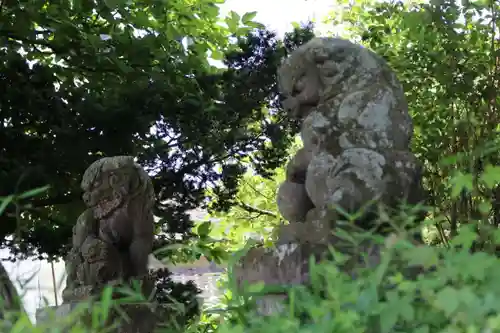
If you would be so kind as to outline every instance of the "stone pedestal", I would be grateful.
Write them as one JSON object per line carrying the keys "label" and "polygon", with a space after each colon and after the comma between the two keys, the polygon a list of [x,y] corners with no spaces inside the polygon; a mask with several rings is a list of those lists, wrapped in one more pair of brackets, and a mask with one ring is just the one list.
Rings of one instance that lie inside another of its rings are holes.
{"label": "stone pedestal", "polygon": [[272,248],[266,248],[260,247],[251,249],[239,262],[234,271],[238,286],[243,290],[245,285],[263,283],[270,290],[274,289],[277,291],[257,299],[258,311],[262,316],[281,311],[283,304],[287,297],[287,292],[290,287],[310,284],[309,270],[310,266],[310,259],[314,258],[318,263],[325,260],[332,260],[330,249],[330,245],[337,251],[350,256],[343,264],[337,263],[339,269],[355,278],[356,274],[355,269],[362,267],[375,267],[379,264],[381,247],[369,239],[365,242],[361,242],[356,246],[334,235],[333,231],[327,223],[294,223],[280,226],[276,246]]}
{"label": "stone pedestal", "polygon": [[[84,323],[91,327],[92,314],[91,310],[96,307],[100,307],[100,303],[93,303],[93,304],[83,302],[79,303],[68,303],[57,306],[46,307],[38,309],[36,313],[36,322],[37,326],[43,328],[47,327],[47,333],[51,323],[55,323],[57,327],[62,329],[60,332],[64,333],[69,332],[72,326],[77,322]],[[110,309],[109,320],[107,322],[115,328],[106,332],[119,333],[153,333],[157,322],[155,314],[150,307],[140,304],[127,304],[125,305],[119,305],[119,310],[114,309]]]}
{"label": "stone pedestal", "polygon": [[287,297],[283,295],[270,295],[261,298],[256,301],[258,313],[264,316],[272,315],[274,313],[283,313],[283,303],[285,302]]}
{"label": "stone pedestal", "polygon": [[74,308],[77,303],[73,303],[69,304],[63,304],[59,306],[51,306],[40,308],[36,310],[36,325],[43,325],[54,322],[61,318],[67,318]]}
{"label": "stone pedestal", "polygon": [[301,285],[309,283],[309,260],[311,255],[319,258],[325,251],[325,246],[311,246],[307,244],[292,243],[280,245],[275,248],[253,248],[241,259],[234,271],[237,282],[239,287],[244,289],[245,285],[264,283],[266,287],[273,289],[277,291],[257,299],[258,313],[262,315],[267,315],[281,311],[283,302],[286,300],[287,296],[285,291],[295,285]]}

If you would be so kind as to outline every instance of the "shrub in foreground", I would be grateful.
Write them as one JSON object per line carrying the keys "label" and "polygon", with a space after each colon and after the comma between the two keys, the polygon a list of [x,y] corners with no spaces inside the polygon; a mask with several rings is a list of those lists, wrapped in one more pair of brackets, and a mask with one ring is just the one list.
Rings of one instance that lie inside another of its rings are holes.
{"label": "shrub in foreground", "polygon": [[[379,333],[398,332],[405,333],[500,332],[500,262],[497,257],[483,252],[471,253],[470,248],[476,236],[472,229],[464,228],[458,237],[451,242],[449,247],[432,247],[424,245],[415,245],[404,237],[395,238],[390,246],[386,246],[381,257],[381,264],[374,269],[360,267],[356,272],[356,280],[337,268],[348,258],[332,249],[333,261],[319,264],[311,263],[311,287],[295,287],[289,291],[289,299],[283,312],[269,317],[246,315],[238,320],[227,321],[219,327],[219,333],[297,332],[334,333],[375,332]],[[374,242],[381,240],[372,235]]]}

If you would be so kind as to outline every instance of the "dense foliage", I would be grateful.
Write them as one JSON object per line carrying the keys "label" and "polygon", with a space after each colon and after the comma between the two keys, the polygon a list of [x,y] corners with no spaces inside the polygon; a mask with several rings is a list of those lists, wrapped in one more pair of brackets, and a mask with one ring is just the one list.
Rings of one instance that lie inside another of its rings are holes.
{"label": "dense foliage", "polygon": [[201,308],[200,296],[201,290],[195,285],[193,281],[189,281],[184,284],[172,280],[171,272],[167,269],[163,269],[155,272],[156,280],[156,291],[154,299],[159,304],[161,304],[161,310],[158,308],[158,317],[162,326],[178,330],[184,327],[199,316]]}
{"label": "dense foliage", "polygon": [[[248,170],[241,179],[239,188],[232,201],[233,205],[226,211],[218,211],[213,208],[213,204],[217,202],[217,197],[211,190],[207,193],[210,199],[207,217],[211,222],[201,221],[196,230],[201,241],[197,242],[198,247],[207,246],[200,249],[210,260],[227,259],[227,255],[241,249],[251,239],[269,246],[275,239],[275,227],[283,223],[288,223],[281,217],[276,204],[276,195],[280,184],[285,178],[285,163],[274,170],[274,174],[269,177],[264,177],[253,170],[247,160]],[[296,136],[287,149],[287,156],[292,156],[302,145],[300,138]]]}
{"label": "dense foliage", "polygon": [[[80,196],[79,182],[83,171],[92,162],[102,156],[129,154],[137,156],[140,163],[152,173],[158,200],[155,214],[159,217],[159,246],[174,242],[173,233],[188,237],[191,224],[187,211],[204,204],[206,187],[212,188],[218,199],[217,209],[227,209],[237,190],[239,177],[246,171],[241,160],[252,154],[253,167],[266,176],[283,161],[290,138],[291,128],[275,115],[279,106],[275,78],[280,59],[310,35],[311,28],[300,29],[283,43],[253,20],[254,12],[241,16],[231,11],[223,25],[219,24],[217,1],[206,0],[190,1],[180,0],[158,3],[138,1],[82,1],[57,3],[37,1],[2,1],[0,9],[0,90],[0,196],[22,193],[27,190],[47,185],[50,189],[32,200],[16,200],[0,219],[0,237],[3,245],[22,254],[58,256],[64,253],[72,225],[83,208]],[[227,69],[214,68],[206,55],[222,60]]]}
{"label": "dense foliage", "polygon": [[[414,124],[413,151],[424,164],[424,185],[427,191],[430,213],[433,223],[426,228],[425,236],[428,242],[446,244],[449,238],[456,236],[461,225],[473,223],[482,236],[474,248],[478,250],[487,245],[490,227],[495,229],[500,221],[500,191],[498,184],[498,108],[500,100],[497,95],[499,78],[498,62],[499,2],[470,1],[459,3],[455,1],[435,1],[428,3],[409,1],[338,1],[331,13],[324,20],[333,24],[334,30],[323,35],[329,36],[335,33],[365,45],[384,57],[396,72],[404,87]],[[254,220],[257,213],[242,209],[241,205],[235,205],[228,214],[213,214],[223,221],[245,221],[237,224],[255,226]],[[276,211],[273,195],[255,195],[245,199],[248,208],[255,206],[266,207],[266,211]],[[257,228],[268,227],[274,222],[269,214],[266,219],[262,214],[259,218],[264,223]],[[264,183],[260,192],[275,193],[275,184]],[[243,238],[236,228],[227,228],[233,235],[232,240]],[[246,193],[253,193],[249,185]],[[252,180],[258,181],[258,177],[251,176]]]}
{"label": "dense foliage", "polygon": [[[397,1],[340,1],[325,21],[344,29],[341,35],[365,45],[384,57],[396,71],[404,86],[415,126],[413,150],[425,164],[424,182],[429,195],[430,214],[426,221],[426,229],[431,230],[428,241],[440,247],[415,246],[402,237],[382,256],[382,264],[375,269],[359,269],[356,280],[337,269],[346,258],[337,253],[335,262],[311,267],[312,288],[301,287],[289,292],[291,302],[285,308],[283,314],[264,319],[246,311],[229,312],[230,319],[218,328],[218,332],[290,332],[495,332],[500,330],[497,299],[498,289],[495,282],[499,277],[498,249],[499,195],[500,170],[498,166],[498,64],[500,9],[498,1],[433,1],[429,3]],[[253,213],[234,206],[226,218],[248,219]],[[406,277],[403,272],[415,266],[424,267],[424,273]],[[246,201],[264,206],[262,196],[254,196]],[[214,321],[208,321],[207,326],[212,330]],[[266,193],[269,189],[259,189]]]}
{"label": "dense foliage", "polygon": [[[484,180],[489,184],[497,182],[498,146],[499,101],[498,88],[500,75],[498,58],[499,40],[500,7],[498,1],[433,1],[429,3],[395,1],[383,2],[370,1],[351,3],[343,0],[326,20],[336,25],[341,24],[345,27],[344,35],[369,47],[386,59],[397,73],[404,87],[415,127],[413,150],[423,162],[425,167],[424,182],[429,194],[429,200],[440,236],[438,241],[446,242],[446,238],[455,236],[461,224],[475,222],[486,234],[489,226],[497,227],[500,222],[500,188],[496,186],[485,187]],[[478,179],[482,171],[487,171],[486,179]]]}
{"label": "dense foliage", "polygon": [[[296,29],[282,41],[260,24],[252,21],[256,13],[237,14],[231,11],[220,25],[218,1],[171,1],[167,4],[136,1],[83,1],[55,3],[37,1],[0,1],[0,89],[0,197],[4,198],[0,216],[0,243],[19,257],[33,255],[55,257],[63,255],[77,217],[83,209],[79,184],[83,172],[90,163],[103,156],[134,155],[152,176],[157,198],[155,214],[158,218],[157,248],[193,237],[188,210],[205,206],[209,190],[213,211],[228,210],[238,190],[239,180],[250,166],[264,177],[271,177],[274,169],[283,163],[294,127],[279,117],[280,103],[276,86],[276,70],[282,58],[313,35],[311,25]],[[196,295],[200,292],[193,283],[181,284],[173,282],[168,270],[158,272],[156,301],[162,304],[165,317],[183,326],[199,312]],[[174,310],[180,304],[182,311]]]}
{"label": "dense foliage", "polygon": [[[348,258],[334,251],[336,260],[319,264],[311,264],[311,287],[301,286],[291,288],[288,293],[290,300],[285,306],[282,314],[264,318],[251,311],[233,311],[228,314],[229,318],[218,328],[217,332],[337,332],[368,332],[372,333],[407,332],[423,333],[478,332],[497,332],[500,328],[499,300],[500,290],[496,281],[500,278],[499,259],[495,256],[483,252],[471,254],[470,247],[477,235],[471,230],[452,240],[453,248],[416,246],[403,237],[394,240],[381,257],[381,264],[375,268],[359,267],[356,271],[356,279],[337,268]],[[418,268],[427,272],[417,275],[401,274],[409,268]],[[350,234],[351,241],[367,240],[367,235]],[[374,243],[381,242],[372,236],[368,236]],[[254,296],[263,292],[256,290]]]}
{"label": "dense foliage", "polygon": [[[184,212],[193,207],[206,206],[217,223],[201,223],[195,231],[199,238],[190,251],[205,252],[215,258],[241,248],[252,233],[273,241],[272,227],[282,222],[275,204],[275,191],[283,176],[283,161],[297,146],[292,143],[295,125],[284,120],[280,111],[275,72],[281,58],[313,35],[310,26],[288,35],[283,42],[251,20],[254,14],[228,16],[226,28],[216,24],[216,9],[206,1],[189,8],[187,1],[174,0],[168,8],[109,1],[94,13],[84,1],[77,10],[43,3],[33,11],[25,4],[4,4],[0,13],[0,35],[5,41],[0,84],[3,90],[0,111],[3,121],[0,136],[1,147],[0,196],[47,184],[52,186],[47,197],[39,196],[20,212],[12,204],[1,221],[3,236],[14,233],[16,219],[24,222],[16,240],[3,244],[26,253],[58,254],[60,249],[47,245],[48,235],[62,239],[77,214],[78,178],[85,166],[99,156],[133,152],[155,174],[154,183],[162,201],[157,210],[163,232],[185,232],[191,225]],[[397,1],[340,1],[325,21],[345,28],[341,35],[360,42],[386,58],[403,83],[415,126],[413,150],[425,164],[424,182],[429,195],[430,213],[425,223],[432,236],[428,240],[438,246],[413,245],[403,233],[391,242],[366,233],[350,235],[350,241],[369,238],[387,246],[376,268],[357,267],[355,278],[338,269],[347,257],[332,250],[334,261],[310,265],[311,286],[290,287],[284,313],[264,318],[249,309],[255,295],[265,291],[254,288],[243,307],[237,306],[236,290],[227,291],[229,307],[219,312],[203,312],[198,322],[184,320],[197,314],[194,285],[175,288],[167,270],[160,272],[158,301],[170,305],[176,299],[187,305],[183,324],[189,324],[185,331],[208,332],[443,332],[500,332],[499,277],[500,170],[498,166],[499,50],[500,3],[493,1],[433,1],[429,3]],[[204,54],[208,51],[227,66],[227,71],[211,67]],[[133,35],[121,22],[143,30],[143,36]],[[185,36],[192,38],[190,47],[178,42]],[[31,68],[26,65],[26,59],[40,60]],[[56,64],[48,58],[54,55],[64,62]],[[235,37],[236,44],[229,44],[227,36]],[[38,37],[32,34],[33,29],[42,29]],[[35,222],[53,220],[49,226]]]}

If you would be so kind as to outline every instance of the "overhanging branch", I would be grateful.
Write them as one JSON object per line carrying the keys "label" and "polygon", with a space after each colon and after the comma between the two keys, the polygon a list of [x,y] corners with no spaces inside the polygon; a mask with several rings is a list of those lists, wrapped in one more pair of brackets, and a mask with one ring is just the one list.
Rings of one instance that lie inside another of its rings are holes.
{"label": "overhanging branch", "polygon": [[276,218],[278,218],[277,214],[274,213],[270,211],[261,209],[258,208],[247,204],[240,201],[241,202],[237,202],[237,205],[242,208],[248,212],[252,213],[256,213],[260,215],[265,215],[270,216]]}

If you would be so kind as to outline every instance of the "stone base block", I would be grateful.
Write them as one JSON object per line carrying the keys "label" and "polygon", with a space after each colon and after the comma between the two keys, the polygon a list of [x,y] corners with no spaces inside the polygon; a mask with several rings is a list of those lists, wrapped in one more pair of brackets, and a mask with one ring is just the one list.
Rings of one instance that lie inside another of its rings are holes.
{"label": "stone base block", "polygon": [[[36,313],[36,323],[38,327],[47,328],[46,332],[50,331],[51,324],[61,329],[59,332],[64,333],[69,332],[72,326],[77,322],[82,323],[92,328],[92,310],[100,307],[99,303],[88,303],[83,302],[79,303],[68,303],[57,306],[52,306],[38,309]],[[113,326],[112,330],[106,331],[112,333],[153,333],[157,322],[155,314],[150,307],[142,304],[127,304],[125,305],[119,305],[119,309],[110,309],[110,313],[108,317],[108,325]]]}
{"label": "stone base block", "polygon": [[255,284],[263,283],[267,287],[277,287],[276,291],[271,294],[264,296],[260,296],[257,300],[258,313],[261,315],[268,315],[281,311],[283,307],[283,302],[287,297],[285,290],[295,285],[301,285],[309,283],[309,259],[311,255],[316,256],[316,254],[310,246],[294,243],[281,245],[276,248],[265,248],[261,247],[252,249],[244,256],[234,268],[234,273],[238,286],[243,290],[245,286]]}
{"label": "stone base block", "polygon": [[44,325],[52,323],[56,323],[63,318],[67,318],[77,305],[77,303],[66,303],[68,304],[63,304],[59,306],[52,306],[40,308],[36,310],[36,325]]}
{"label": "stone base block", "polygon": [[284,307],[283,303],[287,300],[287,296],[283,295],[269,295],[256,300],[257,306],[257,313],[261,315],[266,316],[283,312]]}
{"label": "stone base block", "polygon": [[267,286],[274,286],[284,288],[288,288],[294,285],[301,285],[309,283],[309,260],[312,256],[320,260],[321,255],[326,252],[327,246],[320,244],[304,244],[292,243],[279,245],[274,248],[265,248],[261,247],[251,249],[238,263],[234,269],[234,272],[238,286],[242,287],[247,284],[263,283]]}

